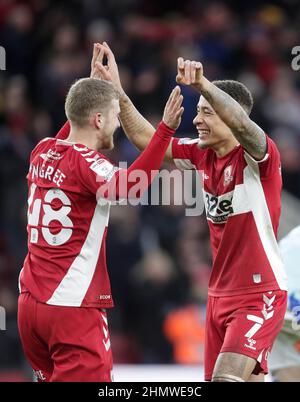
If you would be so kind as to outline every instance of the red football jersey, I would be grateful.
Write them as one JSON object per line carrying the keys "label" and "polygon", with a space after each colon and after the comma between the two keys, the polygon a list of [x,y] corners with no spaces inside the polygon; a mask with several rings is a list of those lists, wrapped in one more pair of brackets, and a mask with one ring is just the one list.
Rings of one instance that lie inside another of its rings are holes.
{"label": "red football jersey", "polygon": [[278,289],[287,290],[287,281],[277,242],[277,233],[281,208],[281,189],[282,185],[280,159],[280,155],[273,141],[267,136],[267,154],[263,160],[257,161],[246,152],[241,145],[236,146],[232,151],[220,159],[212,149],[199,149],[197,145],[199,139],[173,139],[172,146],[172,156],[177,167],[181,169],[196,169],[201,175],[206,214],[210,231],[210,238],[213,257],[213,266],[209,284],[209,296],[228,296],[274,290]]}
{"label": "red football jersey", "polygon": [[138,197],[143,193],[157,174],[174,131],[161,122],[148,146],[128,169],[119,169],[100,153],[87,147],[64,140],[69,134],[70,126],[67,122],[55,138],[44,138],[31,153],[29,172],[27,176],[29,189],[28,208],[28,251],[20,277],[20,292],[29,291],[38,301],[52,305],[107,308],[113,306],[110,283],[107,270],[105,245],[111,200],[130,197],[130,190],[135,188],[135,173],[132,178],[130,174],[140,171],[146,174],[147,180],[138,186],[139,190],[134,193]]}
{"label": "red football jersey", "polygon": [[97,204],[96,195],[99,184],[97,180],[97,174],[103,175],[108,179],[117,169],[102,155],[81,145],[76,145],[67,141],[53,138],[47,138],[40,142],[32,152],[30,160],[30,168],[27,177],[29,188],[28,211],[28,252],[20,278],[21,291],[28,290],[39,301],[54,305],[96,307],[112,307],[113,303],[105,256],[105,240],[109,215],[110,203]]}

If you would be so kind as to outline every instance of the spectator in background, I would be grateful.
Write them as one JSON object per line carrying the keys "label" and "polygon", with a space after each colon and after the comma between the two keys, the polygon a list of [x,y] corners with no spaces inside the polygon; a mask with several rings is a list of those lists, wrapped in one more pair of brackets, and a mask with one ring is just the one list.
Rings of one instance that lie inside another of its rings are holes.
{"label": "spectator in background", "polygon": [[130,334],[137,339],[140,358],[142,363],[170,363],[174,362],[172,345],[163,332],[164,321],[168,313],[177,306],[179,306],[186,301],[187,284],[183,277],[177,271],[173,261],[170,256],[161,250],[158,250],[147,253],[139,264],[134,267],[131,273],[130,282],[130,289],[128,303],[128,317],[130,328]]}
{"label": "spectator in background", "polygon": [[280,241],[280,249],[287,273],[289,290],[288,293],[288,305],[283,326],[275,342],[269,358],[271,372],[275,381],[286,382],[300,382],[300,318],[299,314],[300,310],[300,274],[299,267],[300,245],[300,226],[298,226]]}

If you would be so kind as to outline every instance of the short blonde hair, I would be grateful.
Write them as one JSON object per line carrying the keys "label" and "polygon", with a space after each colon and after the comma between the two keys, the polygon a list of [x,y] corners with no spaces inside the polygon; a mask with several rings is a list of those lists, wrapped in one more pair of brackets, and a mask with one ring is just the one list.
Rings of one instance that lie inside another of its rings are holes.
{"label": "short blonde hair", "polygon": [[110,106],[113,99],[119,99],[118,93],[110,82],[93,78],[84,78],[75,82],[70,88],[66,97],[65,108],[66,115],[70,122],[79,127],[87,126],[90,115],[97,112],[102,113],[107,111]]}

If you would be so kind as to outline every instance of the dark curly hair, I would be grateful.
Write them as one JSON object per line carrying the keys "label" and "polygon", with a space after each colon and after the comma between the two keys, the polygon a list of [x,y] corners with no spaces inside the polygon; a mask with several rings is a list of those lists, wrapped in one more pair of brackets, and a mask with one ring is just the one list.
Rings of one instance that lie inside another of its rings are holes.
{"label": "dark curly hair", "polygon": [[225,92],[238,102],[244,109],[247,113],[249,116],[253,106],[253,98],[250,92],[246,86],[240,82],[232,80],[217,80],[212,83]]}

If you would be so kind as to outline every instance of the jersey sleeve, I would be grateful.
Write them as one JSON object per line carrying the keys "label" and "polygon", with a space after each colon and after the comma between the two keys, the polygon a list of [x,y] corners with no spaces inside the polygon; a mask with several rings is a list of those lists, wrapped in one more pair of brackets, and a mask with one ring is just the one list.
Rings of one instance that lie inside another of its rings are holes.
{"label": "jersey sleeve", "polygon": [[[62,127],[57,134],[56,133],[55,139],[59,139],[64,140],[69,136],[70,129],[70,125],[69,121],[66,121],[66,122]],[[46,143],[49,139],[54,139],[51,137],[45,137],[38,143],[32,151],[30,155],[30,164],[38,152],[41,152],[41,150]]]}
{"label": "jersey sleeve", "polygon": [[68,120],[66,122],[58,132],[55,137],[57,139],[65,140],[69,135],[70,131],[70,124]]}
{"label": "jersey sleeve", "polygon": [[47,153],[48,150],[51,142],[54,139],[51,137],[46,137],[40,141],[31,152],[29,159],[29,171],[27,174],[26,178],[29,179],[30,175],[29,172],[30,174],[31,165],[36,156],[40,154],[43,156],[43,153]]}
{"label": "jersey sleeve", "polygon": [[204,151],[199,149],[197,145],[199,139],[181,138],[172,138],[172,157],[175,164],[178,169],[183,170],[187,170],[196,169],[197,159],[203,155],[201,155]]}
{"label": "jersey sleeve", "polygon": [[78,155],[75,168],[78,179],[81,186],[89,193],[93,195],[97,196],[105,191],[110,186],[111,181],[116,180],[115,175],[120,169],[114,165],[106,158],[102,155],[95,151],[92,152],[84,148],[82,148]]}
{"label": "jersey sleeve", "polygon": [[[121,169],[115,166],[97,152],[89,150],[86,148],[80,148],[79,169],[79,173],[82,183],[88,190],[97,195],[97,199],[102,198],[112,201],[118,201],[128,198],[140,198],[142,195],[151,184],[160,169],[166,151],[169,145],[171,138],[175,131],[161,122],[148,145],[138,158],[134,161],[128,169]],[[77,146],[73,146],[77,150]]]}
{"label": "jersey sleeve", "polygon": [[263,179],[271,178],[273,176],[281,173],[281,167],[280,154],[278,149],[276,145],[273,140],[271,140],[266,134],[267,144],[267,152],[265,156],[262,160],[258,161],[256,160],[244,150],[246,161],[249,166],[255,168],[259,167],[260,177]]}

